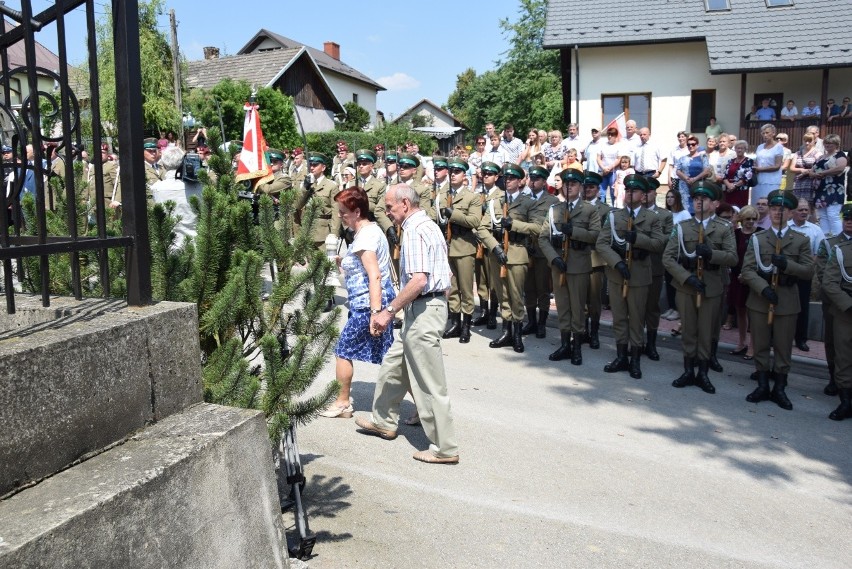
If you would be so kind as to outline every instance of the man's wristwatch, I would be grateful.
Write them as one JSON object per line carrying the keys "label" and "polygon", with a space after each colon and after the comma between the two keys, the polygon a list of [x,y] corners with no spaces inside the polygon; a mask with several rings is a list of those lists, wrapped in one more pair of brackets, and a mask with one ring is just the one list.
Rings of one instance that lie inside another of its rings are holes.
{"label": "man's wristwatch", "polygon": [[385,310],[386,310],[392,315],[394,315],[396,311],[392,304],[390,304],[386,306]]}

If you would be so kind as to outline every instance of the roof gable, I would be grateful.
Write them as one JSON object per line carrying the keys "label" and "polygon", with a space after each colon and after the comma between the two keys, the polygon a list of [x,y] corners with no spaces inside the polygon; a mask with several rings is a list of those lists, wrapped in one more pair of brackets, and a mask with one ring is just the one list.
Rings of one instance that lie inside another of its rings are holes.
{"label": "roof gable", "polygon": [[386,89],[362,73],[342,62],[331,57],[322,50],[316,49],[265,29],[261,29],[239,50],[238,54],[244,54],[253,53],[267,38],[280,45],[282,49],[306,48],[316,62],[321,68],[335,72],[372,87],[377,91],[382,91]]}
{"label": "roof gable", "polygon": [[[596,0],[593,11],[585,0],[549,0],[544,37],[544,48],[590,47],[706,40],[711,73],[727,73],[784,69],[810,69],[822,67],[852,67],[852,27],[848,26],[849,4],[835,0],[795,0],[794,6],[767,8],[765,0],[730,0],[731,11],[706,12],[704,0],[681,0],[677,2],[662,0]],[[600,17],[611,13],[614,17]]]}
{"label": "roof gable", "polygon": [[403,119],[420,110],[424,110],[430,114],[442,120],[446,123],[455,126],[459,126],[468,129],[465,125],[451,114],[425,97],[424,98],[419,101],[404,111],[395,119],[391,122],[395,123]]}

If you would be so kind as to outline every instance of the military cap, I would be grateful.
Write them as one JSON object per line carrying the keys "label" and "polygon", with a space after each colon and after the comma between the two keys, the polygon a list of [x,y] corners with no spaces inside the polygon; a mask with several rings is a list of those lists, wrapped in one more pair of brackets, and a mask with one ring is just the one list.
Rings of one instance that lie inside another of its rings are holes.
{"label": "military cap", "polygon": [[420,164],[420,160],[415,156],[411,154],[407,153],[402,153],[398,158],[398,162],[401,166],[418,167]]}
{"label": "military cap", "polygon": [[269,157],[269,161],[284,161],[284,154],[280,149],[269,148],[267,152]]}
{"label": "military cap", "polygon": [[398,157],[397,152],[395,151],[388,151],[385,156],[385,162],[395,163],[397,161]]}
{"label": "military cap", "polygon": [[549,173],[547,169],[541,166],[534,166],[529,169],[529,176],[535,176],[546,179],[548,177]]}
{"label": "military cap", "polygon": [[154,138],[145,138],[143,142],[143,149],[147,150],[150,149],[157,149],[157,140]]}
{"label": "military cap", "polygon": [[503,173],[508,176],[510,175],[522,179],[526,176],[525,175],[524,171],[519,165],[510,162],[506,162],[503,166]]}
{"label": "military cap", "polygon": [[9,153],[13,152],[13,150],[11,146],[7,145],[3,144],[5,145],[2,145],[2,153]]}
{"label": "military cap", "polygon": [[329,162],[328,158],[325,154],[318,152],[310,152],[308,155],[308,160],[310,164],[320,163],[324,165],[328,166]]}
{"label": "military cap", "polygon": [[852,219],[852,202],[847,202],[842,205],[840,215],[841,219]]}
{"label": "military cap", "polygon": [[582,185],[584,183],[585,179],[584,173],[582,171],[572,168],[565,168],[560,174],[560,178],[562,179],[563,183],[567,184],[572,181],[577,182]]}
{"label": "military cap", "polygon": [[375,163],[377,159],[376,154],[372,150],[366,149],[358,149],[355,154],[356,161],[366,160],[372,163]]}
{"label": "military cap", "polygon": [[644,176],[636,174],[630,174],[625,177],[624,182],[625,190],[629,191],[632,190],[639,190],[647,193],[650,189],[647,181]]}
{"label": "military cap", "polygon": [[720,200],[722,195],[721,188],[715,183],[708,180],[700,180],[692,184],[689,191],[690,191],[690,197],[705,196],[712,200]]}
{"label": "military cap", "polygon": [[493,162],[488,161],[484,161],[481,165],[480,170],[483,172],[494,174],[499,174],[501,169],[499,165]]}
{"label": "military cap", "polygon": [[433,166],[435,169],[444,168],[449,168],[449,161],[447,157],[441,156],[435,156],[433,159]]}
{"label": "military cap", "polygon": [[646,176],[646,182],[648,183],[649,187],[649,191],[655,191],[660,187],[660,183],[658,179],[650,176]]}
{"label": "military cap", "polygon": [[303,153],[303,149],[300,147],[295,147],[292,152],[293,156],[302,155]]}
{"label": "military cap", "polygon": [[773,206],[780,205],[788,209],[796,209],[798,203],[798,199],[792,191],[773,190],[768,196],[768,205]]}
{"label": "military cap", "polygon": [[379,143],[374,146],[374,150],[377,151],[384,150],[384,144],[380,143]]}
{"label": "military cap", "polygon": [[460,169],[466,172],[469,168],[469,164],[464,160],[460,158],[452,158],[449,162],[449,168],[454,169]]}
{"label": "military cap", "polygon": [[584,185],[600,185],[603,181],[602,176],[598,173],[586,170],[584,173]]}

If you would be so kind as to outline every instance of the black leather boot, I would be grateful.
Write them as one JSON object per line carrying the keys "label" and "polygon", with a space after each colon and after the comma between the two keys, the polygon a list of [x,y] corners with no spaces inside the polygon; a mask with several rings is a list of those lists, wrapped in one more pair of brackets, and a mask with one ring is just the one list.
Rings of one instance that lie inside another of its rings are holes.
{"label": "black leather boot", "polygon": [[631,356],[629,364],[629,373],[632,378],[636,379],[640,379],[642,375],[640,364],[642,350],[640,346],[631,346]]}
{"label": "black leather boot", "polygon": [[694,370],[695,362],[694,358],[687,356],[683,356],[684,373],[672,382],[672,387],[681,388],[695,384],[695,375]]}
{"label": "black leather boot", "polygon": [[487,299],[480,299],[480,315],[472,320],[472,326],[482,326],[487,324],[488,320],[489,307],[489,303]]}
{"label": "black leather boot", "polygon": [[833,362],[829,362],[828,365],[829,374],[830,378],[828,383],[823,390],[823,394],[830,396],[838,396],[839,392],[838,388],[835,382],[835,375],[834,377],[835,366]]}
{"label": "black leather boot", "polygon": [[711,345],[710,357],[709,362],[709,369],[719,373],[723,372],[723,368],[718,359],[717,358],[718,341],[714,341]]}
{"label": "black leather boot", "polygon": [[502,327],[502,334],[497,338],[489,343],[489,348],[499,348],[512,345],[513,326],[511,321],[504,321]]}
{"label": "black leather boot", "polygon": [[461,329],[459,337],[459,343],[469,343],[471,338],[471,334],[470,330],[472,321],[472,314],[463,314],[462,317]]}
{"label": "black leather boot", "polygon": [[572,354],[571,334],[570,331],[561,331],[561,344],[558,349],[549,355],[549,361],[559,361],[570,358]]}
{"label": "black leather boot", "polygon": [[461,317],[460,313],[456,313],[450,312],[448,320],[450,325],[445,331],[442,337],[446,339],[459,337],[461,332]]}
{"label": "black leather boot", "polygon": [[644,352],[651,361],[659,361],[660,357],[658,353],[656,348],[657,330],[648,329],[646,343]]}
{"label": "black leather boot", "polygon": [[756,371],[756,379],[758,383],[758,387],[745,398],[749,402],[757,403],[757,402],[769,400],[770,396],[769,381],[769,372],[765,371]]}
{"label": "black leather boot", "polygon": [[546,327],[548,316],[548,311],[542,310],[540,308],[537,325],[536,338],[546,338]]}
{"label": "black leather boot", "polygon": [[589,347],[596,350],[600,348],[599,335],[599,321],[592,320],[590,324]]}
{"label": "black leather boot", "polygon": [[497,298],[496,293],[492,292],[490,298],[488,317],[486,328],[489,329],[496,329],[497,325],[496,319],[499,308],[499,304]]}
{"label": "black leather boot", "polygon": [[573,342],[573,349],[571,357],[571,361],[572,365],[582,365],[583,362],[582,357],[582,339],[579,335],[575,335]]}
{"label": "black leather boot", "polygon": [[628,346],[625,344],[617,344],[617,355],[615,359],[604,367],[604,371],[608,373],[613,373],[628,370],[629,366],[628,353]]}
{"label": "black leather boot", "polygon": [[535,307],[527,308],[527,313],[528,319],[527,324],[521,328],[521,335],[527,335],[537,332],[538,328],[536,320],[536,312]]}
{"label": "black leather boot", "polygon": [[525,349],[523,342],[523,337],[522,333],[521,322],[516,322],[514,325],[513,344],[513,348],[515,352],[519,353],[523,353]]}
{"label": "black leather boot", "polygon": [[787,374],[776,373],[776,378],[770,397],[770,399],[774,402],[781,408],[787,410],[793,410],[793,405],[786,394],[785,389],[787,385]]}
{"label": "black leather boot", "polygon": [[698,372],[695,379],[695,384],[706,393],[713,394],[716,392],[715,388],[709,379],[708,373],[709,363],[708,361],[698,360]]}
{"label": "black leather boot", "polygon": [[843,388],[838,390],[838,394],[840,399],[840,405],[829,415],[829,419],[836,421],[841,421],[848,418],[852,418],[852,389],[848,388]]}
{"label": "black leather boot", "polygon": [[581,343],[589,343],[590,337],[590,317],[585,318],[584,330],[583,334],[581,338]]}

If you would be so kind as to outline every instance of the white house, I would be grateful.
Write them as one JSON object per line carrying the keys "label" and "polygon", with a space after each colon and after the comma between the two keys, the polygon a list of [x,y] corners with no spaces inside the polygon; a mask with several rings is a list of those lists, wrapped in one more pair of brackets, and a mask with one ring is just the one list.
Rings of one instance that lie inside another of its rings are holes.
{"label": "white house", "polygon": [[[562,62],[563,98],[565,123],[578,122],[582,133],[588,135],[589,128],[605,125],[620,113],[651,129],[653,138],[664,147],[676,145],[676,133],[682,130],[703,136],[709,117],[714,115],[725,130],[757,144],[759,123],[746,122],[744,116],[766,96],[781,108],[788,99],[793,99],[800,110],[812,99],[823,104],[831,97],[839,104],[844,96],[852,95],[852,26],[848,25],[851,3],[832,0],[599,0],[591,4],[580,0],[549,0],[543,47],[560,50]],[[779,124],[790,134],[791,145],[798,144],[805,126],[817,122],[825,132],[841,133],[846,147],[852,147],[852,120],[827,123],[822,120]]]}
{"label": "white house", "polygon": [[426,125],[412,128],[413,131],[421,132],[437,140],[441,151],[446,154],[456,144],[462,143],[464,139],[464,133],[467,129],[465,125],[451,114],[429,100],[424,98],[410,107],[393,120],[394,123],[404,120],[411,121],[415,116],[419,116]]}

